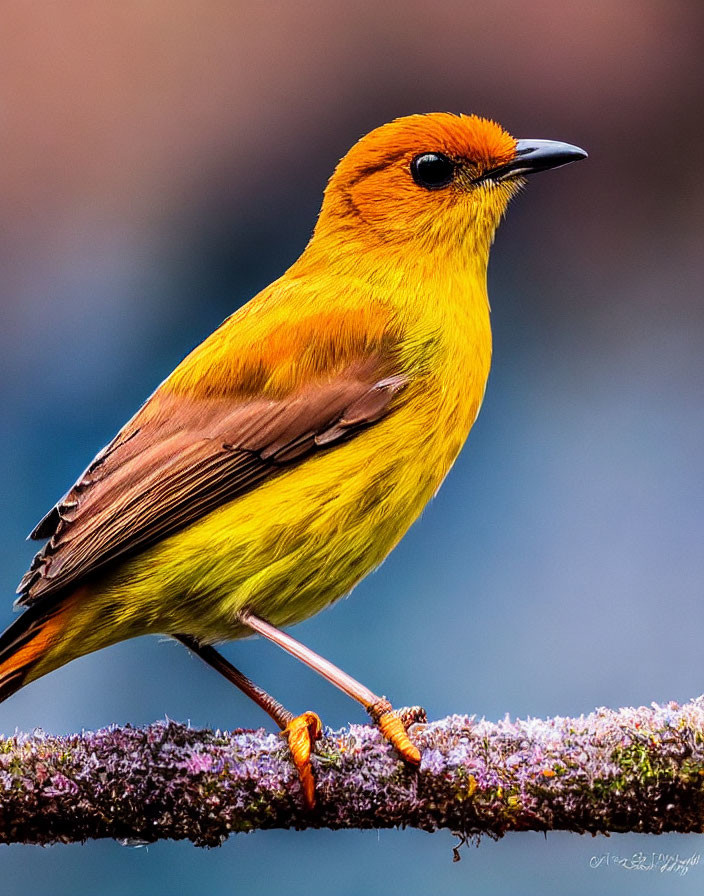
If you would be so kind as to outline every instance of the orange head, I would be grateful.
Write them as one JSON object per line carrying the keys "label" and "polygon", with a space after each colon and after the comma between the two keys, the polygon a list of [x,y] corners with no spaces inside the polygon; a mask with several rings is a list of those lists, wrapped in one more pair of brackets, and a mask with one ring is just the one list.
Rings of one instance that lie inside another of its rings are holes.
{"label": "orange head", "polygon": [[355,144],[338,165],[329,182],[315,235],[335,238],[390,248],[395,245],[425,250],[453,250],[460,247],[470,251],[488,251],[494,232],[512,196],[519,190],[525,174],[562,164],[587,155],[576,147],[550,141],[518,141],[496,123],[474,115],[435,113],[399,118],[370,132]]}

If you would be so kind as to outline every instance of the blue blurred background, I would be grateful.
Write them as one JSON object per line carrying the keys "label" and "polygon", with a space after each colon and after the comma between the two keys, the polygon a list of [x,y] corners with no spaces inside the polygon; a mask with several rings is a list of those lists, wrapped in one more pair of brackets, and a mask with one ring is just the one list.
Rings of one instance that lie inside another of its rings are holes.
{"label": "blue blurred background", "polygon": [[[423,703],[432,718],[460,710],[488,716],[576,714],[596,707],[686,699],[703,692],[704,380],[704,235],[702,6],[658,0],[414,2],[233,2],[169,0],[115,4],[74,1],[60,4],[13,4],[5,7],[0,64],[0,213],[2,442],[1,579],[6,596],[1,624],[10,623],[12,591],[34,552],[24,535],[172,367],[226,316],[295,260],[311,232],[323,187],[338,158],[367,130],[400,114],[434,110],[477,112],[498,119],[518,137],[555,138],[585,146],[589,162],[535,177],[500,229],[489,274],[496,348],[485,405],[464,452],[439,495],[393,555],[344,602],[295,629],[295,635],[397,703]],[[702,892],[704,862],[685,877],[589,867],[590,856],[639,850],[688,855],[704,851],[698,836],[592,838],[520,834],[465,850],[462,863],[451,863],[451,835],[409,832],[269,832],[237,837],[212,852],[167,842],[136,850],[109,842],[66,847],[0,847],[0,893],[70,894],[307,893],[326,881],[337,893],[544,893]],[[54,733],[169,717],[205,726],[259,726],[267,721],[257,709],[179,645],[143,638],[83,659],[32,685],[0,707],[0,730],[43,728]],[[358,707],[273,647],[258,640],[226,646],[226,655],[293,709],[316,708],[331,727],[363,719]]]}

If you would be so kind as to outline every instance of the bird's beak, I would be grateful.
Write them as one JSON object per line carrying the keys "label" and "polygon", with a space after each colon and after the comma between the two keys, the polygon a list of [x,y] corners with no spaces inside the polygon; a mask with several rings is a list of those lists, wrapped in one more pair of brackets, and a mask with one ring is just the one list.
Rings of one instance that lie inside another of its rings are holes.
{"label": "bird's beak", "polygon": [[534,173],[562,166],[572,162],[587,158],[587,153],[582,149],[576,146],[557,141],[534,139],[521,139],[516,142],[515,154],[514,159],[510,162],[484,172],[475,182],[479,183],[486,180],[501,181]]}

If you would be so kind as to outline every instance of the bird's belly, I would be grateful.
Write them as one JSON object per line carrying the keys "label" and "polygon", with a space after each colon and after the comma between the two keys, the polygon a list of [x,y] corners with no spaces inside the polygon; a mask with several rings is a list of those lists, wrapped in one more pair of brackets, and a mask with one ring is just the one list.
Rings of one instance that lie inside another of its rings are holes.
{"label": "bird's belly", "polygon": [[411,408],[404,407],[346,444],[322,453],[266,482],[122,565],[107,589],[139,610],[141,630],[168,633],[184,632],[211,641],[239,638],[247,633],[237,622],[237,613],[246,608],[280,627],[306,619],[342,596],[386,557],[434,494],[463,443],[469,424],[448,429],[435,420],[419,421]]}

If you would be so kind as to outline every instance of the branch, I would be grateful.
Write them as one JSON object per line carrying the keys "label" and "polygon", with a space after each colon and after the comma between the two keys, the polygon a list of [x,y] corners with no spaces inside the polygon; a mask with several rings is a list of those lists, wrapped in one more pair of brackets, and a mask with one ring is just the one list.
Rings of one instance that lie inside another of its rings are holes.
{"label": "branch", "polygon": [[494,837],[518,830],[568,830],[576,832],[701,832],[704,828],[704,696],[688,703],[617,710],[600,709],[586,717],[490,722],[460,715],[410,729],[424,756],[419,772],[402,764],[374,727],[355,725],[338,732],[327,731],[317,745],[314,763],[319,806],[312,812],[304,810],[297,777],[282,737],[259,730],[224,732],[192,729],[168,720],[140,729],[118,727],[63,737],[34,733],[0,740],[0,842],[49,843],[108,837],[135,842],[186,838],[201,846],[218,845],[232,832],[266,828],[380,828],[410,826],[432,831],[445,827],[466,837],[487,833]]}

